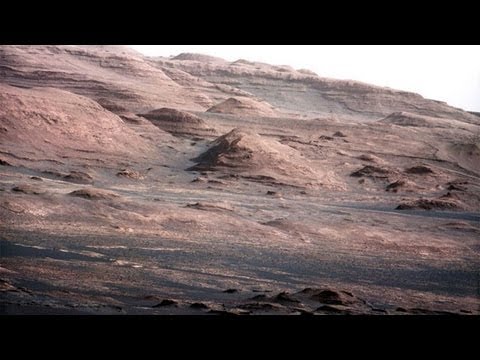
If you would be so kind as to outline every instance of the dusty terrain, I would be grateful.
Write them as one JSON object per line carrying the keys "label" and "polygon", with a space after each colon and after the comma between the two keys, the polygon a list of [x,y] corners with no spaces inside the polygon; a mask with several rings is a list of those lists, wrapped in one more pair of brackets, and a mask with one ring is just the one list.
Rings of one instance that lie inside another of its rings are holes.
{"label": "dusty terrain", "polygon": [[473,314],[480,314],[480,116],[414,94],[356,82],[325,79],[309,71],[239,60],[232,63],[206,55],[182,54],[172,58],[148,58],[125,47],[107,46],[0,46],[0,314]]}

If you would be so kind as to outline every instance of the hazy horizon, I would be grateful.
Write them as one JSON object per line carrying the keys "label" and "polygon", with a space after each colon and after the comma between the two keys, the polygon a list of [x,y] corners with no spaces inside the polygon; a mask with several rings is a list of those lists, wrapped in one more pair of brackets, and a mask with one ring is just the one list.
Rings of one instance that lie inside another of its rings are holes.
{"label": "hazy horizon", "polygon": [[310,69],[322,77],[359,81],[400,90],[415,92],[426,98],[446,102],[450,105],[469,111],[480,111],[480,46],[383,46],[377,45],[373,46],[293,45],[128,45],[146,56],[173,56],[183,52],[198,53],[219,57],[229,61],[241,59],[268,63],[274,65],[288,65],[296,69]]}

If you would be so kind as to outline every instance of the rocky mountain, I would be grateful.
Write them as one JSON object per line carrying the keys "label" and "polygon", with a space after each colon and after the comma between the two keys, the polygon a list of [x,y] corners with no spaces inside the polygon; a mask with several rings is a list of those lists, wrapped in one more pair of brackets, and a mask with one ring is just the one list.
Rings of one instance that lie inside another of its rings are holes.
{"label": "rocky mountain", "polygon": [[453,119],[478,124],[480,120],[473,114],[451,107],[444,103],[426,99],[417,94],[374,86],[354,81],[344,81],[322,78],[311,72],[303,70],[298,71],[286,66],[277,66],[240,60],[230,63],[222,59],[196,54],[181,54],[170,59],[160,58],[148,58],[126,47],[116,46],[3,46],[0,50],[0,81],[11,85],[26,86],[50,86],[63,89],[98,100],[106,99],[133,112],[147,111],[168,106],[184,110],[206,110],[232,97],[241,96],[269,103],[279,110],[303,116],[340,115],[364,119],[378,119],[395,112],[405,111],[422,115]]}
{"label": "rocky mountain", "polygon": [[213,56],[184,53],[170,58],[148,57],[122,46],[48,46],[0,46],[0,313],[131,314],[478,314],[477,275],[479,266],[480,150],[480,116],[416,94],[357,82],[324,78],[308,70],[240,60],[230,62]]}
{"label": "rocky mountain", "polygon": [[241,60],[230,63],[216,59],[214,61],[190,54],[182,54],[171,59],[158,58],[152,60],[163,69],[170,68],[179,69],[210,83],[225,86],[229,86],[248,93],[263,100],[284,111],[313,116],[328,115],[344,115],[352,118],[369,119],[379,119],[395,112],[406,111],[427,116],[435,116],[479,124],[479,120],[467,112],[449,106],[442,102],[425,99],[417,94],[375,86],[355,81],[345,81],[323,78],[310,71],[301,70],[297,71],[287,66],[274,66],[266,64]]}

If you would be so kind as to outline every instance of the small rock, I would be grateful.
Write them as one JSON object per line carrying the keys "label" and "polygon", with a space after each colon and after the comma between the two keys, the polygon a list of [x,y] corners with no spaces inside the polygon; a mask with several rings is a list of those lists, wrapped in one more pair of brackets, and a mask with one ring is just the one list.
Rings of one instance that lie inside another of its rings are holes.
{"label": "small rock", "polygon": [[386,191],[393,192],[397,192],[399,187],[400,189],[401,187],[406,185],[407,184],[405,180],[399,180],[387,185],[386,190]]}
{"label": "small rock", "polygon": [[466,188],[462,187],[452,184],[450,184],[447,188],[447,190],[452,191],[466,191]]}
{"label": "small rock", "polygon": [[203,303],[197,302],[196,303],[192,303],[190,306],[191,308],[196,309],[209,309],[209,307]]}
{"label": "small rock", "polygon": [[432,169],[428,167],[423,165],[418,165],[420,166],[415,166],[405,170],[406,173],[413,174],[425,174],[434,173]]}
{"label": "small rock", "polygon": [[361,169],[358,170],[350,174],[350,176],[355,177],[361,177],[365,176],[372,177],[378,177],[385,178],[387,174],[391,174],[392,172],[388,169],[376,166],[367,165]]}
{"label": "small rock", "polygon": [[324,304],[335,305],[344,305],[351,304],[359,302],[363,302],[363,300],[356,298],[352,293],[345,291],[336,291],[328,289],[321,289],[307,288],[296,294],[300,294],[308,296],[312,300],[314,300]]}
{"label": "small rock", "polygon": [[139,172],[128,169],[123,169],[116,174],[116,175],[120,177],[123,177],[131,179],[139,180],[144,178]]}
{"label": "small rock", "polygon": [[227,294],[236,293],[239,291],[236,289],[231,288],[231,289],[224,290],[223,293],[229,293]]}
{"label": "small rock", "polygon": [[75,171],[71,171],[69,174],[62,176],[63,180],[75,183],[82,184],[92,184],[93,182],[93,178],[88,174],[83,172]]}
{"label": "small rock", "polygon": [[21,184],[12,188],[12,191],[26,194],[39,195],[45,192],[45,191],[39,189],[34,186],[29,185],[25,184]]}
{"label": "small rock", "polygon": [[286,292],[281,292],[283,293],[279,293],[275,298],[276,301],[281,302],[287,302],[296,303],[300,303],[300,301],[294,298],[289,294]]}
{"label": "small rock", "polygon": [[322,303],[339,305],[343,304],[343,302],[340,296],[340,294],[335,291],[329,290],[323,290],[311,296],[311,298],[316,300]]}
{"label": "small rock", "polygon": [[205,182],[208,180],[202,177],[197,177],[193,179],[192,182],[192,183],[197,182]]}
{"label": "small rock", "polygon": [[425,210],[442,209],[440,210],[448,209],[446,210],[453,209],[458,209],[462,207],[459,204],[453,200],[449,200],[439,199],[440,200],[432,199],[419,199],[414,201],[406,202],[402,203],[396,207],[396,210],[413,210],[418,209]]}
{"label": "small rock", "polygon": [[93,188],[86,188],[84,189],[76,190],[69,193],[70,196],[81,197],[90,200],[111,200],[120,196],[110,191],[109,191]]}
{"label": "small rock", "polygon": [[160,303],[153,306],[154,308],[168,306],[177,305],[177,302],[173,300],[169,299],[165,299],[160,302]]}
{"label": "small rock", "polygon": [[334,138],[329,136],[327,136],[323,135],[318,138],[321,140],[326,140],[330,141],[335,139]]}
{"label": "small rock", "polygon": [[370,154],[363,154],[359,156],[358,159],[365,161],[373,162],[377,162],[378,158],[377,157]]}

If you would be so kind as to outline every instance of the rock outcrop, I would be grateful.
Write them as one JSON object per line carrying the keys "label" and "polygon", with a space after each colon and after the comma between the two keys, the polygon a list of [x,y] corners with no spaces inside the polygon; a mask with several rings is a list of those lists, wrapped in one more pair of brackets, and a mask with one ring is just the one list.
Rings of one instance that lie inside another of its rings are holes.
{"label": "rock outcrop", "polygon": [[143,117],[151,121],[156,126],[175,135],[200,136],[214,136],[217,134],[215,129],[209,127],[204,120],[197,116],[187,112],[169,108],[160,108],[141,115]]}
{"label": "rock outcrop", "polygon": [[264,101],[258,101],[253,99],[247,98],[230,98],[208,109],[207,112],[236,115],[241,117],[248,116],[273,117],[277,116],[278,112],[269,104]]}
{"label": "rock outcrop", "polygon": [[208,150],[193,160],[198,163],[189,169],[200,171],[219,171],[232,175],[236,174],[254,181],[281,183],[295,185],[315,184],[334,187],[339,186],[340,182],[336,181],[330,173],[323,173],[313,170],[308,164],[308,160],[302,157],[296,150],[271,139],[266,138],[247,130],[237,128],[216,139]]}

